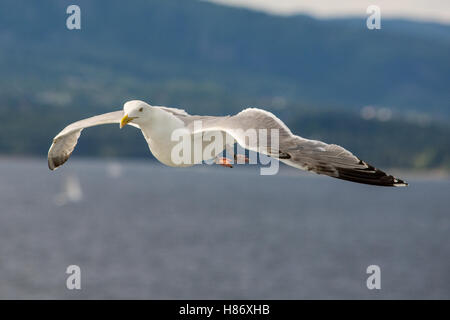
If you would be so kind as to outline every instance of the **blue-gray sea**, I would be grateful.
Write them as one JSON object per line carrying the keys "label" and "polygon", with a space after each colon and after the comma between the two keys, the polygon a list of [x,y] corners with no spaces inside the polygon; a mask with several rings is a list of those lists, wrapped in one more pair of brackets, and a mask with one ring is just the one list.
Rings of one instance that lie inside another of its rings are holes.
{"label": "blue-gray sea", "polygon": [[[206,165],[185,169],[168,168],[151,161],[121,161],[115,164],[105,160],[89,160],[72,159],[60,170],[51,173],[46,166],[46,160],[2,159],[0,166],[0,298],[50,299],[110,298],[118,299],[333,299],[450,298],[450,181],[446,179],[428,179],[403,176],[411,185],[407,188],[388,188],[369,186],[303,173],[283,167],[276,176],[261,176],[256,166],[237,167],[232,169]],[[81,270],[81,290],[67,290],[66,285],[66,267],[77,264]],[[381,289],[368,290],[366,284],[368,265],[378,265],[381,270]],[[64,193],[73,194],[65,200]]]}

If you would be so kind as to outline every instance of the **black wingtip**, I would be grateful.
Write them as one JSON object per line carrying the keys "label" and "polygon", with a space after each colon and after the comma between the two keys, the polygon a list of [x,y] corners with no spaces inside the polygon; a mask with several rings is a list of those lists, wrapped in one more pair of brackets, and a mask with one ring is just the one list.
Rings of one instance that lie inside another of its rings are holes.
{"label": "black wingtip", "polygon": [[394,178],[394,182],[393,186],[398,187],[405,187],[409,185],[408,183],[400,179]]}
{"label": "black wingtip", "polygon": [[337,178],[349,181],[360,183],[380,186],[395,187],[403,187],[408,186],[408,183],[391,175],[389,175],[382,171],[362,161],[359,163],[366,165],[366,168],[361,169],[359,168],[337,168],[338,174]]}
{"label": "black wingtip", "polygon": [[64,156],[56,157],[49,157],[48,160],[48,168],[52,171],[54,171],[60,167],[65,163],[66,163],[69,158],[71,154],[71,153],[69,154]]}

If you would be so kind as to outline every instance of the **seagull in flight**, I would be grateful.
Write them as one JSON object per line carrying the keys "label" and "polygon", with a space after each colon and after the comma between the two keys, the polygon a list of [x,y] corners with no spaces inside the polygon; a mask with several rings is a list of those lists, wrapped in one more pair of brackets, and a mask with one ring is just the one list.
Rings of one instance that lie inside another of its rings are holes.
{"label": "seagull in flight", "polygon": [[[130,125],[140,129],[153,155],[163,164],[174,167],[187,167],[212,159],[218,164],[228,167],[232,167],[232,160],[220,156],[228,147],[224,142],[219,153],[209,159],[202,158],[180,163],[173,159],[172,150],[178,142],[172,138],[173,130],[180,130],[192,140],[200,139],[208,132],[230,137],[245,149],[263,153],[288,165],[300,169],[336,178],[359,183],[381,186],[407,186],[406,182],[384,172],[361,160],[342,147],[334,144],[328,144],[320,141],[306,139],[292,133],[290,129],[278,118],[270,112],[256,108],[248,108],[232,116],[208,116],[190,115],[184,110],[161,106],[152,106],[143,101],[133,100],[125,103],[122,110],[103,114],[72,123],[60,132],[54,139],[48,153],[48,165],[50,170],[54,170],[63,165],[69,158],[74,150],[83,129],[94,126],[109,124],[120,124],[120,128]],[[270,131],[274,129],[278,131],[278,149],[269,137],[264,148],[260,148],[261,139],[252,142],[245,134],[247,129],[266,130]],[[243,155],[235,155],[234,160],[248,162],[248,158]],[[195,125],[197,121],[201,121],[201,128]],[[206,143],[203,138],[202,147]]]}

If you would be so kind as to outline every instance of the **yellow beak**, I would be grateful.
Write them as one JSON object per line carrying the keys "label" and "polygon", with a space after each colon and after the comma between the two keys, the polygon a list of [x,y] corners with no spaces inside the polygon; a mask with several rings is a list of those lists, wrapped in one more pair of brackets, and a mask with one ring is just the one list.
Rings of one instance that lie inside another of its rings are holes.
{"label": "yellow beak", "polygon": [[121,120],[120,125],[120,129],[121,129],[126,125],[131,122],[134,118],[130,117],[132,118],[128,117],[128,115],[125,115]]}

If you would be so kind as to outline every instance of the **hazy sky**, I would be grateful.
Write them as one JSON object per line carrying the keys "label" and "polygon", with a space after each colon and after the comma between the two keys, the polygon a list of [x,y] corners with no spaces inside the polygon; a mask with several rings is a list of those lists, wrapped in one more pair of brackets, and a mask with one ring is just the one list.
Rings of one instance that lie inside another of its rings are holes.
{"label": "hazy sky", "polygon": [[366,10],[369,5],[378,5],[381,10],[381,17],[400,17],[415,20],[432,21],[450,24],[450,0],[346,0],[244,0],[210,0],[208,1],[219,3],[250,8],[278,14],[285,14],[306,13],[318,17],[355,16],[366,16]]}

